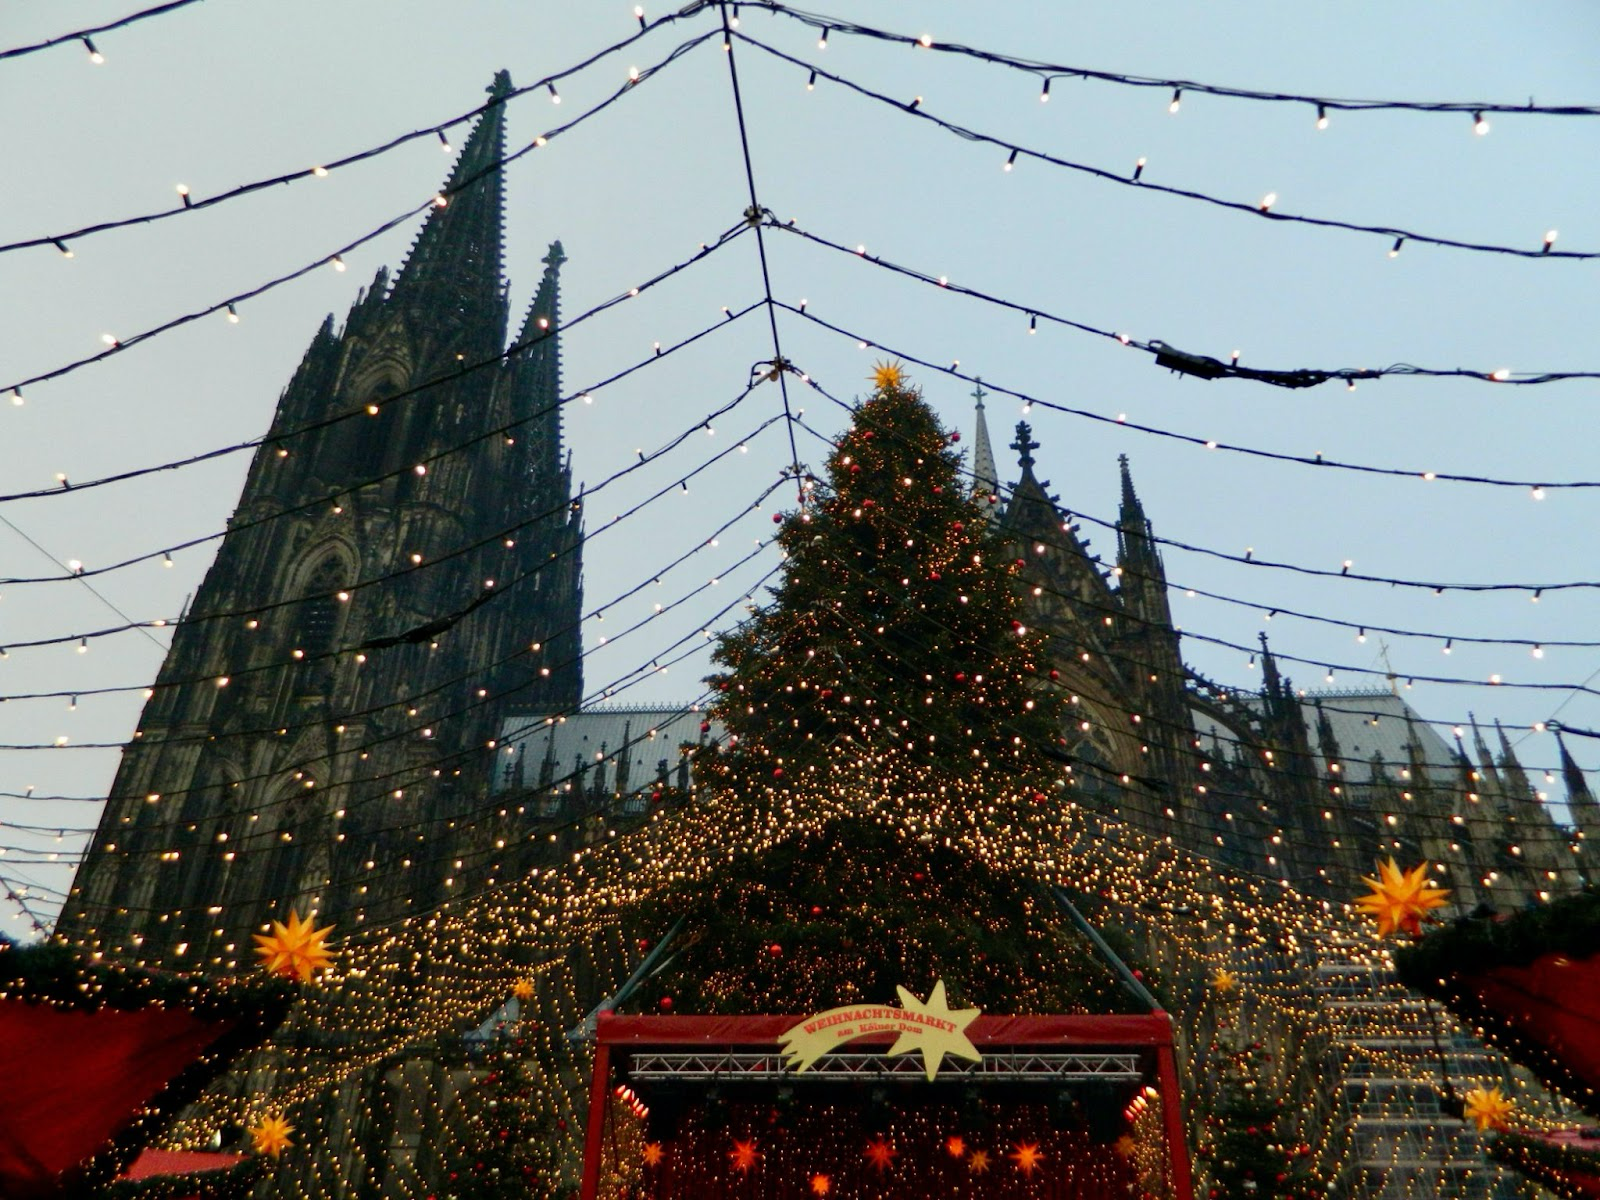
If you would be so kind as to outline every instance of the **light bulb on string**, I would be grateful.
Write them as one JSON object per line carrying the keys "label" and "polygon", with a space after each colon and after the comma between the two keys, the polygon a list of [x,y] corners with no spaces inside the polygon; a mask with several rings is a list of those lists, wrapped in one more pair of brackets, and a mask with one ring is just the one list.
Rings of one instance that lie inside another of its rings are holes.
{"label": "light bulb on string", "polygon": [[234,304],[231,302],[226,305],[226,314],[229,322],[235,324],[239,323],[240,317]]}
{"label": "light bulb on string", "polygon": [[1009,156],[1003,165],[1002,169],[1008,172],[1012,171],[1018,158],[1019,150],[1013,147]]}
{"label": "light bulb on string", "polygon": [[1541,253],[1547,253],[1550,251],[1558,237],[1558,231],[1554,229],[1549,229],[1544,236]]}
{"label": "light bulb on string", "polygon": [[1131,177],[1133,181],[1139,181],[1147,162],[1146,158],[1141,155],[1136,161],[1134,170]]}
{"label": "light bulb on string", "polygon": [[553,81],[549,81],[546,86],[551,99],[551,104],[561,104],[561,98]]}
{"label": "light bulb on string", "polygon": [[443,129],[436,130],[436,135],[443,153],[448,154],[453,153],[453,148]]}
{"label": "light bulb on string", "polygon": [[1484,117],[1481,111],[1473,111],[1473,131],[1476,135],[1481,136],[1487,135],[1490,130],[1490,124]]}
{"label": "light bulb on string", "polygon": [[1264,214],[1269,212],[1271,208],[1278,200],[1278,196],[1276,192],[1268,192],[1258,204],[1259,211]]}
{"label": "light bulb on string", "polygon": [[828,45],[828,39],[831,31],[831,27],[824,26],[819,37],[817,45],[819,50],[826,50]]}
{"label": "light bulb on string", "polygon": [[26,403],[22,392],[20,388],[12,388],[11,404],[16,407],[21,407]]}
{"label": "light bulb on string", "polygon": [[1176,114],[1180,111],[1182,96],[1182,88],[1175,88],[1170,102],[1168,108],[1169,114]]}
{"label": "light bulb on string", "polygon": [[93,41],[88,35],[84,35],[81,39],[91,63],[97,65],[103,64],[105,60],[104,56],[98,49]]}
{"label": "light bulb on string", "polygon": [[184,208],[190,208],[192,204],[191,196],[189,187],[186,184],[180,183],[176,185],[176,190],[179,197]]}
{"label": "light bulb on string", "polygon": [[810,72],[806,87],[808,91],[814,90],[817,77],[817,72],[813,68]]}
{"label": "light bulb on string", "polygon": [[1050,100],[1051,78],[1047,75],[1042,82],[1042,87],[1039,99],[1041,103],[1046,103]]}
{"label": "light bulb on string", "polygon": [[1325,104],[1318,103],[1317,108],[1317,115],[1315,124],[1315,128],[1320,131],[1328,128],[1329,120]]}
{"label": "light bulb on string", "polygon": [[59,239],[52,239],[52,243],[64,258],[70,259],[75,257],[75,252],[63,241]]}
{"label": "light bulb on string", "polygon": [[1398,257],[1405,240],[1403,236],[1396,238],[1388,253],[1388,257],[1392,259]]}
{"label": "light bulb on string", "polygon": [[647,24],[644,10],[642,6],[635,5],[633,12],[641,30],[645,29]]}
{"label": "light bulb on string", "polygon": [[346,269],[346,264],[340,255],[336,254],[329,259],[329,264],[336,272],[344,272]]}
{"label": "light bulb on string", "polygon": [[1530,492],[1531,499],[1537,501],[1541,501],[1545,499],[1546,493],[1543,485],[1534,485]]}

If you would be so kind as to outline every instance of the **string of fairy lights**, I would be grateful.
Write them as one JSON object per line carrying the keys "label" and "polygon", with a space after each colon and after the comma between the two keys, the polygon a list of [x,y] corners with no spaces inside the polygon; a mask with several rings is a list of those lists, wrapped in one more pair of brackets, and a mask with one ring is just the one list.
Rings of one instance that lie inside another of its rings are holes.
{"label": "string of fairy lights", "polygon": [[1537,259],[1563,258],[1580,262],[1600,258],[1600,251],[1570,251],[1554,249],[1560,231],[1548,229],[1542,238],[1525,247],[1450,238],[1395,226],[1374,225],[1286,212],[1278,208],[1278,193],[1270,191],[1254,202],[1229,199],[1194,189],[1159,183],[1146,177],[1147,159],[1142,157],[1126,169],[1114,170],[1078,162],[968,127],[936,115],[922,104],[922,97],[896,98],[783,51],[749,35],[740,33],[739,40],[807,74],[807,87],[812,89],[820,78],[866,98],[934,126],[969,142],[987,145],[1006,156],[999,166],[1009,172],[1022,161],[1034,161],[1113,184],[1195,202],[1211,207],[1285,224],[1295,224],[1376,236],[1389,244],[1390,257],[1397,256],[1407,243],[1488,254]]}
{"label": "string of fairy lights", "polygon": [[[494,867],[484,877],[492,882],[444,901],[438,908],[365,925],[344,943],[345,961],[322,994],[307,999],[306,1012],[331,1019],[330,1027],[373,1035],[348,1052],[331,1055],[298,1038],[310,1021],[299,1016],[273,1047],[283,1058],[283,1087],[270,1101],[320,1106],[309,1120],[321,1128],[336,1082],[416,1041],[473,1023],[504,999],[512,977],[536,976],[538,1001],[550,1018],[537,1023],[534,1035],[546,1060],[566,1064],[575,1075],[582,1067],[581,1053],[561,1036],[589,1007],[579,998],[578,972],[559,958],[577,947],[599,978],[613,977],[635,955],[612,915],[620,902],[660,882],[699,874],[727,854],[755,854],[793,831],[834,814],[858,809],[861,793],[832,784],[821,796],[803,797],[798,788],[777,788],[786,798],[774,807],[768,828],[732,828],[713,802],[700,811],[698,797],[684,811],[688,821],[669,821],[664,813],[647,814],[641,827],[623,837],[604,836],[594,844],[578,846],[558,864],[516,880],[496,880]],[[1112,901],[1164,893],[1172,906],[1152,915],[1152,922],[1194,967],[1216,966],[1215,937],[1194,935],[1172,911],[1184,900],[1220,919],[1228,914],[1230,935],[1239,930],[1229,958],[1249,956],[1249,947],[1267,948],[1276,930],[1293,929],[1309,942],[1339,936],[1348,926],[1326,903],[1297,897],[1284,879],[1271,877],[1220,879],[1204,860],[1083,808],[1070,807],[1047,826],[1028,822],[1002,831],[966,826],[957,837],[987,859],[1015,868],[1058,869],[1072,861],[1071,884],[1109,892]],[[1346,111],[1385,107],[1444,112],[1469,111],[1458,105],[1332,100],[1266,93],[1036,64],[995,56],[995,65],[1033,72],[1042,82],[1044,98],[1048,98],[1051,79],[1078,77],[1142,87],[1173,85],[1175,105],[1184,91],[1244,99],[1316,104],[1319,123],[1327,110]],[[730,320],[765,307],[772,332],[772,379],[780,384],[783,412],[759,428],[763,430],[782,420],[790,440],[789,473],[805,501],[807,495],[795,442],[796,427],[810,428],[790,405],[786,375],[793,373],[819,392],[821,386],[789,367],[782,351],[777,313],[789,307],[776,302],[765,258],[764,230],[785,228],[761,218],[754,171],[749,155],[750,137],[741,110],[739,123],[757,239],[761,247],[764,300],[730,315]],[[1277,965],[1283,956],[1258,955],[1260,970],[1253,999],[1273,1018],[1309,1023],[1325,1015],[1313,1004],[1308,1007],[1294,964]],[[1523,257],[1593,258],[1591,254],[1553,249],[1554,237],[1531,250],[1480,243],[1453,242],[1415,233],[1294,216],[1193,193],[1185,195],[1289,222],[1325,225],[1396,237],[1395,249],[1408,240]],[[1217,557],[1299,573],[1445,591],[1513,590],[1528,593],[1600,586],[1592,583],[1522,584],[1434,584],[1353,573],[1350,563],[1336,571],[1215,552]],[[386,1018],[395,1007],[384,991],[411,970],[420,946],[444,947],[435,984],[417,986],[415,1020],[398,1032]],[[823,26],[822,42],[831,31],[975,56],[979,52],[923,37],[908,39],[864,26]],[[705,5],[676,14],[672,20],[715,8],[722,16],[722,35],[738,99],[732,42],[772,49],[739,31],[726,6]],[[1557,378],[1594,377],[1591,371],[1497,378],[1495,372],[1450,371],[1414,372],[1407,373],[1457,375],[1500,382],[1554,382]],[[1537,484],[1494,478],[1423,473],[1421,479],[1450,478],[1502,487],[1590,487],[1593,483]],[[1534,115],[1595,115],[1582,105],[1564,109],[1479,105],[1474,113],[1524,111]],[[1528,643],[1524,638],[1461,638],[1462,644],[1580,647],[1593,644],[1572,640]],[[1397,475],[1413,474],[1353,464],[1334,464],[1228,446],[1261,457]],[[221,1103],[212,1114],[226,1110],[240,1116],[259,1111],[266,1098],[241,1096]],[[505,946],[516,943],[551,956],[539,964],[507,963]],[[1217,593],[1226,602],[1316,621],[1305,613],[1273,609]],[[870,796],[868,808],[888,814],[900,811],[890,797]],[[766,8],[813,24],[818,20],[780,5],[746,5],[747,10]],[[1395,1070],[1410,1078],[1432,1067],[1396,1058]],[[953,830],[960,822],[953,814],[966,797],[940,800],[938,812],[951,816]],[[825,72],[821,76],[885,101],[889,97]],[[1234,364],[1217,377],[1250,378],[1284,373],[1260,372],[1254,377]],[[605,816],[604,807],[570,820],[564,828],[581,829],[585,820]],[[2,879],[9,900],[31,915],[10,879]],[[478,828],[492,818],[487,812],[457,822],[463,828]],[[391,827],[409,833],[443,819],[437,817]],[[1056,160],[1002,140],[1017,156]],[[1417,680],[1466,684],[1483,681],[1418,675]],[[705,624],[707,630],[753,594],[753,590]],[[1161,359],[1164,344],[1145,342],[1136,347]],[[894,102],[918,116],[933,119],[918,103]],[[999,301],[1048,322],[1059,320],[1049,314]],[[1243,653],[1251,649],[1222,639],[1204,639]],[[1330,666],[1313,659],[1281,654],[1281,660]],[[1190,443],[1218,449],[1218,444],[1172,433]],[[1373,625],[1370,631],[1429,638]],[[1587,685],[1535,685],[1582,692]],[[1186,550],[1198,548],[1154,538],[1155,543]],[[1073,512],[1067,518],[1117,527]],[[74,582],[76,573],[39,582]],[[479,754],[494,747],[472,747],[461,754]],[[1331,619],[1327,622],[1351,628],[1352,622]],[[974,299],[993,300],[989,295],[967,292]],[[1357,672],[1362,668],[1334,666],[1340,672]],[[651,27],[640,14],[641,35]],[[35,646],[70,639],[40,639]],[[182,910],[161,910],[179,919]],[[1088,415],[1063,407],[1063,414]],[[945,128],[971,133],[941,121]],[[1354,625],[1364,637],[1369,627]],[[1456,640],[1445,635],[1446,648]],[[482,697],[488,703],[505,697]],[[29,832],[49,833],[47,826]]]}
{"label": "string of fairy lights", "polygon": [[[709,32],[687,40],[649,68],[635,69],[627,80],[609,95],[572,119],[541,134],[525,145],[486,164],[468,176],[449,183],[420,204],[416,204],[356,238],[291,271],[209,305],[125,337],[108,332],[100,336],[105,348],[98,353],[1,385],[0,392],[10,392],[13,404],[25,400],[23,390],[67,375],[198,320],[220,314],[236,325],[242,318],[239,306],[280,286],[328,268],[346,270],[344,256],[428,211],[447,207],[453,199],[606,110],[661,71],[712,37]],[[65,258],[75,254],[64,240],[50,239]],[[319,166],[307,174],[327,175],[327,169]]]}

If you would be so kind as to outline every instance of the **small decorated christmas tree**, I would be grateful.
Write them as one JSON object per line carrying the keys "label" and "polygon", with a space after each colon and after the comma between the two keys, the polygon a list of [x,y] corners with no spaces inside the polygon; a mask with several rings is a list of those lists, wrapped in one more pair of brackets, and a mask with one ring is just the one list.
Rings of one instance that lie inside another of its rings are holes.
{"label": "small decorated christmas tree", "polygon": [[1219,1041],[1213,1044],[1216,1083],[1203,1122],[1199,1159],[1211,1183],[1205,1194],[1211,1200],[1314,1200],[1325,1195],[1324,1183],[1314,1174],[1309,1146],[1284,1144],[1279,1132],[1285,1117],[1285,1103],[1275,1085],[1271,1056],[1262,1043],[1250,1040],[1236,1022],[1238,999],[1234,978],[1223,971],[1212,985],[1219,994]]}
{"label": "small decorated christmas tree", "polygon": [[452,1143],[445,1152],[449,1163],[436,1200],[555,1200],[566,1195],[560,1182],[554,1105],[534,1065],[528,1060],[526,1043],[517,1037],[491,1045],[484,1053],[485,1074],[466,1086],[458,1097],[456,1119],[452,1124]]}

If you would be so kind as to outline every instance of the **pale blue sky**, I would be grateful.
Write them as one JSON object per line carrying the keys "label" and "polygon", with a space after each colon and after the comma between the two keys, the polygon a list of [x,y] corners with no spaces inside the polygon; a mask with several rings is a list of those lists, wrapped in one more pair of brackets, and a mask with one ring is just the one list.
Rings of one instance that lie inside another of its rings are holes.
{"label": "pale blue sky", "polygon": [[[1267,368],[1415,365],[1519,370],[1593,368],[1594,263],[1516,259],[1410,245],[1392,261],[1387,238],[1286,225],[1096,181],[967,142],[823,83],[808,94],[804,72],[737,45],[761,203],[824,236],[1063,316]],[[181,181],[199,197],[356,150],[474,107],[497,67],[529,83],[635,30],[630,3],[213,0],[97,39],[103,66],[73,45],[0,64],[0,242],[172,205]],[[1595,200],[1600,120],[1499,115],[1481,138],[1464,115],[1338,112],[1320,133],[1309,108],[1187,95],[1174,116],[1165,92],[1059,79],[1042,105],[1037,80],[1011,71],[837,34],[823,53],[803,26],[744,6],[742,31],[944,117],[1073,160],[1122,172],[1143,155],[1147,179],[1250,203],[1275,190],[1280,210],[1529,247],[1557,228],[1560,248],[1600,249]],[[875,340],[1041,398],[1205,437],[1390,466],[1552,480],[1597,479],[1593,381],[1512,390],[1472,381],[1391,380],[1297,392],[1169,376],[1137,352],[934,291],[786,237],[769,237],[776,296]],[[1600,14],[1590,3],[1398,5],[934,3],[829,6],[889,28],[1077,66],[1317,95],[1554,104],[1599,101]],[[1035,409],[1040,472],[1075,510],[1114,515],[1117,454],[1126,452],[1158,534],[1230,552],[1391,576],[1468,582],[1596,579],[1598,497],[1385,479],[1245,460]],[[429,197],[449,162],[427,138],[370,163],[167,222],[80,240],[70,262],[49,248],[0,255],[0,383],[29,376],[312,261]],[[527,302],[547,241],[563,239],[569,316],[657,272],[737,220],[747,201],[723,52],[713,39],[585,126],[518,162],[508,174],[507,259],[515,307]],[[347,255],[349,272],[320,271],[241,306],[239,325],[215,316],[0,405],[0,491],[18,491],[156,462],[260,435],[309,337],[328,310],[341,315],[378,265],[402,259],[415,223]],[[668,461],[595,498],[587,510],[586,601],[599,605],[695,544],[771,481],[788,457],[778,429],[681,493],[599,537],[610,518],[772,414],[777,394],[768,387]],[[1477,598],[1286,575],[1168,551],[1173,582],[1374,625],[1543,639],[1600,638],[1595,592]],[[239,456],[85,494],[0,505],[2,515],[59,558],[93,565],[221,529],[248,461]],[[577,475],[593,484],[733,398],[771,346],[764,322],[752,317],[567,413]],[[566,338],[566,385],[573,392],[761,296],[753,239]],[[92,645],[15,651],[0,664],[0,694],[149,683],[160,648],[131,632]],[[1487,649],[1387,638],[1398,673],[1579,683],[1600,669],[1600,651]],[[1185,627],[1245,644],[1267,627],[1283,653],[1377,666],[1378,638],[1178,596]],[[600,63],[549,96],[519,98],[507,113],[512,144],[522,145],[713,23],[704,13]],[[760,559],[680,614],[603,649],[597,639],[651,611],[653,593],[623,603],[586,632],[591,687],[628,671],[703,622],[769,564]],[[121,742],[135,728],[134,694],[0,705],[0,742]],[[1573,725],[1600,727],[1600,702],[1563,692],[1420,685],[1408,697],[1429,718],[1500,717],[1523,730],[1557,710]],[[0,645],[101,627],[117,619],[79,584],[0,587]],[[115,770],[115,750],[0,751],[0,791],[103,795]],[[138,619],[175,615],[211,560],[207,547],[96,580],[106,599]],[[858,393],[873,355],[791,318],[781,324],[785,354],[836,395]],[[0,41],[9,46],[122,15],[132,2],[8,6]],[[84,836],[1,832],[0,877],[65,887],[65,868],[16,861],[81,848]],[[664,583],[672,597],[713,575],[770,532],[772,503]],[[88,828],[98,806],[0,798],[0,823]],[[968,385],[916,372],[945,419],[970,433]],[[1189,643],[1190,660],[1219,681],[1253,687],[1243,655]],[[0,524],[0,577],[48,572],[49,561]],[[645,701],[696,693],[702,666],[689,662],[628,694]],[[1013,401],[989,402],[1003,479],[1014,478]],[[841,413],[795,392],[820,429],[837,430]],[[0,897],[0,931],[23,935],[28,924]],[[1553,741],[1530,736],[1527,760],[1554,763]],[[1320,669],[1290,666],[1301,685],[1324,686]],[[1573,742],[1582,762],[1600,763],[1600,743]]]}

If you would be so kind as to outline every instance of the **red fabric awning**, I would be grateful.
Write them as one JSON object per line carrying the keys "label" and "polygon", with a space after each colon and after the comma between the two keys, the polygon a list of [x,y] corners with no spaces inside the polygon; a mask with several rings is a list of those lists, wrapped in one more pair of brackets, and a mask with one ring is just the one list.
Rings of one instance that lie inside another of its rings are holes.
{"label": "red fabric awning", "polygon": [[1497,966],[1481,974],[1466,974],[1462,980],[1480,1004],[1491,1011],[1523,1040],[1534,1043],[1592,1089],[1600,1089],[1600,957],[1573,959],[1557,953],[1539,957],[1526,966]]}
{"label": "red fabric awning", "polygon": [[154,1007],[131,1011],[108,1008],[86,1011],[0,998],[0,1194],[11,1200],[31,1200],[68,1194],[76,1170],[133,1121],[148,1102],[241,1022],[236,1018],[205,1020],[182,1008]]}
{"label": "red fabric awning", "polygon": [[244,1160],[244,1156],[231,1153],[154,1149],[146,1148],[119,1178],[129,1180],[135,1180],[163,1176],[194,1174],[231,1168]]}

